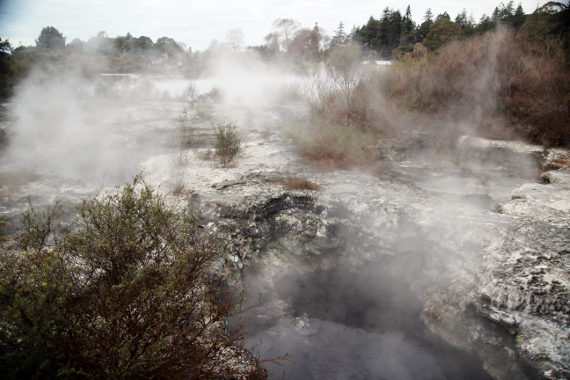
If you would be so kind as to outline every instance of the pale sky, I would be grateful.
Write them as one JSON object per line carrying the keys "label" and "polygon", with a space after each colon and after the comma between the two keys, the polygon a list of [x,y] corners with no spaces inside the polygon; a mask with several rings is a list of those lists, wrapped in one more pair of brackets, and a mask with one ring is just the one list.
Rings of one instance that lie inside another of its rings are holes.
{"label": "pale sky", "polygon": [[[483,0],[473,3],[444,0],[411,0],[407,1],[385,0],[289,0],[92,0],[0,0],[0,38],[9,39],[13,46],[32,45],[44,26],[54,26],[71,42],[75,37],[85,41],[104,30],[110,38],[129,33],[136,37],[146,36],[155,41],[160,37],[167,36],[185,44],[195,50],[205,50],[214,38],[223,43],[228,30],[242,29],[245,46],[264,44],[263,38],[272,30],[272,21],[278,18],[291,18],[300,22],[303,27],[313,27],[316,21],[331,36],[342,20],[348,33],[355,26],[365,25],[370,16],[380,17],[385,6],[404,13],[407,5],[411,6],[412,18],[420,23],[427,9],[431,8],[434,15],[447,11],[452,19],[465,8],[478,21],[483,14],[490,15],[495,7],[500,4],[500,0]],[[547,1],[523,0],[522,5],[525,13],[530,13]],[[515,0],[515,7],[520,3]]]}

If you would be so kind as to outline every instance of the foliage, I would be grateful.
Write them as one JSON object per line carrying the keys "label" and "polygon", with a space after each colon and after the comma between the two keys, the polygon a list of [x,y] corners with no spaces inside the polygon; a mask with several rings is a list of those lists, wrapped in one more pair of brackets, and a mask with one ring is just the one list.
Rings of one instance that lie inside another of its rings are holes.
{"label": "foliage", "polygon": [[231,124],[221,125],[214,126],[215,139],[214,143],[215,153],[219,160],[219,162],[223,167],[227,167],[234,159],[241,149],[242,142],[242,138],[235,124]]}
{"label": "foliage", "polygon": [[62,49],[65,47],[65,43],[66,39],[56,28],[52,26],[48,26],[43,28],[38,38],[35,42],[37,47],[41,48],[54,49]]}
{"label": "foliage", "polygon": [[566,55],[564,62],[565,65],[570,65],[570,59],[568,59],[570,51],[570,5],[566,5],[561,3],[549,2],[540,8],[527,18],[520,31],[520,37],[530,45],[541,46],[548,44],[552,45],[553,40],[557,42],[558,46]]}
{"label": "foliage", "polygon": [[275,36],[278,40],[279,45],[281,46],[283,50],[288,51],[289,49],[289,43],[292,39],[294,35],[300,27],[300,24],[296,20],[288,18],[280,18],[273,21],[273,27]]}
{"label": "foliage", "polygon": [[0,41],[0,98],[6,97],[10,95],[12,89],[15,85],[16,82],[17,72],[15,69],[14,60],[11,54],[8,54],[13,50],[8,40],[4,41]]}
{"label": "foliage", "polygon": [[430,31],[426,37],[423,41],[424,46],[431,50],[436,50],[442,46],[458,38],[461,34],[461,29],[458,23],[450,21],[450,19],[445,17],[441,17],[434,22],[430,27]]}
{"label": "foliage", "polygon": [[85,201],[77,210],[74,230],[66,233],[56,233],[55,221],[61,208],[56,207],[40,214],[31,208],[23,217],[24,229],[18,239],[23,252],[4,252],[1,257],[0,274],[0,367],[4,378],[53,378],[57,376],[75,378],[174,378],[205,379],[247,376],[254,378],[263,377],[263,372],[254,363],[240,343],[243,338],[243,323],[230,333],[225,333],[224,320],[239,311],[231,294],[217,286],[207,269],[223,250],[220,239],[203,231],[189,212],[178,212],[168,207],[164,199],[138,177],[116,193]]}
{"label": "foliage", "polygon": [[316,23],[313,28],[302,28],[296,32],[293,40],[289,43],[287,51],[292,58],[298,62],[318,62],[321,60],[323,51],[322,47],[325,37],[321,32],[321,30]]}
{"label": "foliage", "polygon": [[177,42],[171,38],[167,37],[162,37],[158,39],[154,45],[154,47],[162,53],[167,55],[169,57],[173,57],[183,52],[183,50]]}
{"label": "foliage", "polygon": [[[496,25],[506,26],[515,30],[519,30],[526,20],[527,15],[525,15],[521,5],[514,7],[512,0],[505,4],[501,3],[493,12],[491,17],[483,14],[479,23],[475,23],[472,17],[468,17],[466,9],[457,15],[453,23],[449,14],[445,11],[434,18],[433,12],[429,9],[425,12],[424,20],[421,24],[415,25],[411,18],[411,10],[409,5],[403,17],[400,11],[389,8],[385,8],[380,18],[371,17],[366,24],[355,29],[354,40],[362,44],[366,52],[373,52],[384,59],[391,59],[398,58],[398,53],[411,50],[409,47],[422,42],[432,50],[436,50],[448,42],[456,38],[470,37],[475,34],[483,34],[494,29]],[[433,36],[427,38],[431,30]],[[439,24],[432,29],[434,22]]]}
{"label": "foliage", "polygon": [[4,233],[6,225],[6,222],[4,221],[0,221],[0,244],[4,242],[5,242],[6,238],[4,237]]}
{"label": "foliage", "polygon": [[13,50],[13,48],[9,41],[9,40],[2,41],[1,37],[0,39],[0,52],[5,53],[11,53]]}

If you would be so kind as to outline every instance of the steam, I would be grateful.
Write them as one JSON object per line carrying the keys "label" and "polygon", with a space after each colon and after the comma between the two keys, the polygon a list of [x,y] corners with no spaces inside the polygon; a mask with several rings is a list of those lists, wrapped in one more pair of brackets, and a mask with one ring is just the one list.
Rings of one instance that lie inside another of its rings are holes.
{"label": "steam", "polygon": [[216,55],[210,62],[209,69],[210,74],[206,80],[196,81],[197,91],[204,94],[214,88],[219,89],[222,97],[221,102],[226,105],[254,108],[264,108],[276,104],[286,96],[288,88],[294,89],[299,79],[288,70],[270,65],[263,62],[254,54],[236,55],[229,52],[224,52]]}
{"label": "steam", "polygon": [[[248,277],[248,289],[252,292],[261,291],[271,304],[268,315],[255,313],[253,334],[248,341],[264,358],[276,357],[287,352],[294,363],[286,362],[276,365],[268,363],[267,368],[272,374],[269,378],[301,379],[366,379],[444,379],[448,378],[489,379],[477,359],[464,352],[453,348],[429,332],[420,319],[422,305],[398,271],[397,267],[387,259],[375,264],[353,266],[343,265],[330,270],[316,270],[298,263],[289,270],[281,270],[280,275],[272,276],[273,286],[261,277]],[[270,321],[266,318],[278,308],[279,300],[283,300],[292,307],[292,311],[280,309],[287,314]],[[419,267],[406,273],[405,268],[399,268],[406,277],[422,275]],[[409,260],[421,261],[422,251],[409,253]]]}
{"label": "steam", "polygon": [[[255,55],[220,51],[210,57],[207,78],[193,79],[124,75],[87,77],[77,70],[60,74],[37,70],[21,83],[13,100],[13,135],[5,162],[7,167],[36,172],[43,175],[77,179],[90,186],[107,186],[124,183],[140,170],[141,164],[152,157],[175,153],[180,144],[175,143],[178,118],[182,109],[187,108],[196,116],[198,107],[206,107],[216,115],[211,120],[198,122],[204,130],[216,122],[234,122],[246,132],[271,127],[258,115],[285,106],[297,110],[305,107],[301,102],[303,80],[281,65],[268,64]],[[320,379],[341,378],[415,379],[419,378],[444,379],[454,375],[453,360],[475,372],[474,378],[486,378],[475,360],[451,349],[426,331],[419,318],[421,304],[407,284],[397,278],[408,280],[418,274],[422,256],[435,253],[428,250],[423,240],[411,238],[397,242],[381,242],[371,248],[353,247],[353,251],[380,250],[382,245],[393,244],[394,254],[415,263],[404,268],[396,275],[380,267],[339,268],[329,271],[313,271],[297,267],[297,275],[282,275],[268,292],[270,298],[283,300],[294,309],[291,315],[275,317],[271,326],[262,326],[252,332],[251,345],[261,344],[262,355],[273,358],[289,351],[296,365],[286,364],[286,378]],[[502,38],[498,35],[484,64],[470,69],[455,87],[467,100],[427,119],[401,114],[401,109],[387,98],[379,85],[386,85],[384,70],[368,88],[368,117],[381,135],[401,137],[407,131],[415,128],[441,135],[451,130],[454,136],[475,131],[477,125],[495,121],[486,119],[496,111],[497,57]],[[470,156],[448,158],[443,163],[439,141],[435,138],[427,142],[415,167],[410,162],[419,157],[417,150],[402,153],[399,177],[428,192],[447,194],[482,194],[492,198],[484,207],[507,195],[510,184],[531,177],[531,162],[515,159],[518,171],[526,173],[500,188],[488,188],[492,180],[503,177],[512,167],[505,167],[491,175],[496,165],[494,159],[477,156],[476,165]],[[424,229],[443,239],[447,235],[469,238],[469,226],[457,224],[449,235],[439,223],[447,216],[448,209],[434,215],[419,215]],[[359,204],[365,212],[368,208],[367,199],[379,199],[377,181],[368,189],[358,179],[350,182],[350,193],[336,194],[350,207],[349,196],[360,197]],[[363,215],[362,228],[381,228],[372,215]],[[464,204],[470,205],[467,212],[477,208],[471,200],[449,206],[461,211]],[[432,345],[445,354],[437,357],[428,350]],[[331,113],[347,104],[331,102]],[[315,80],[327,80],[320,69]],[[371,78],[362,73],[359,66],[357,78]],[[279,377],[280,367],[269,367]],[[261,280],[251,288],[263,287]],[[430,176],[427,169],[438,172]],[[403,236],[394,234],[392,240]]]}
{"label": "steam", "polygon": [[105,181],[110,185],[122,183],[137,173],[140,160],[147,155],[161,150],[165,143],[143,135],[149,126],[147,120],[159,117],[157,110],[143,110],[137,115],[139,106],[132,100],[141,100],[135,94],[148,97],[148,90],[130,88],[129,77],[113,82],[103,76],[91,81],[76,73],[67,73],[63,75],[49,75],[44,72],[36,71],[19,86],[13,102],[13,123],[14,135],[10,145],[8,155],[10,165],[23,170],[29,170],[46,175],[52,175],[81,180],[92,186]]}
{"label": "steam", "polygon": [[286,379],[404,379],[445,379],[435,360],[422,349],[411,343],[400,333],[394,332],[381,334],[353,328],[337,323],[311,318],[308,335],[303,337],[303,331],[297,331],[288,320],[280,320],[277,326],[252,338],[261,340],[260,350],[269,357],[280,354],[284,351],[290,353],[294,364],[285,363],[283,367],[270,364],[267,369],[275,374],[272,378],[279,378],[284,371]]}

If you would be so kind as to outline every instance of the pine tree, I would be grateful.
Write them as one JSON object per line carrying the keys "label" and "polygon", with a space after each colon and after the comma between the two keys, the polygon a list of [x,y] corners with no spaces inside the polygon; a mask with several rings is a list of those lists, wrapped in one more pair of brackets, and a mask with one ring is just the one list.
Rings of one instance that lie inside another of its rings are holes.
{"label": "pine tree", "polygon": [[424,16],[424,20],[428,22],[433,22],[433,14],[431,10],[431,8],[428,8]]}

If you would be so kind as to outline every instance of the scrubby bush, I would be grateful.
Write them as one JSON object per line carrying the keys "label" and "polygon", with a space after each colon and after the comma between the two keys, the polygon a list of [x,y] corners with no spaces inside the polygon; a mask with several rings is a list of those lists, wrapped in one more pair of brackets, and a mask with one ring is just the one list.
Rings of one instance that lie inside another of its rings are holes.
{"label": "scrubby bush", "polygon": [[347,126],[343,124],[332,124],[324,122],[315,122],[308,126],[298,126],[289,130],[289,135],[295,140],[298,149],[301,155],[322,168],[326,169],[343,168],[341,169],[365,168],[371,165],[372,153],[373,148],[377,141],[376,133],[359,128],[353,125]]}
{"label": "scrubby bush", "polygon": [[239,312],[232,294],[215,285],[208,271],[209,266],[222,252],[221,239],[204,232],[188,211],[179,212],[167,206],[165,200],[139,177],[116,193],[86,201],[78,208],[72,232],[58,233],[56,220],[62,208],[55,207],[42,214],[30,209],[23,217],[23,230],[17,239],[21,251],[2,252],[0,266],[0,371],[5,379],[28,378],[156,378],[217,379],[245,377],[258,378],[264,375],[241,345],[243,330],[240,325],[229,333],[224,330],[225,319]]}
{"label": "scrubby bush", "polygon": [[570,119],[568,95],[570,91],[569,66],[564,64],[565,55],[557,39],[546,36],[539,41],[532,42],[523,28],[519,34],[506,30],[498,30],[460,41],[455,41],[424,57],[406,56],[390,70],[388,75],[381,78],[381,88],[386,98],[401,107],[402,112],[413,111],[473,126],[473,131],[487,137],[512,137],[514,133],[533,142],[550,146],[568,146],[570,142]]}
{"label": "scrubby bush", "polygon": [[227,167],[234,159],[241,149],[242,139],[240,132],[235,124],[227,124],[223,125],[222,124],[214,126],[215,138],[214,147],[215,145],[215,153],[219,160],[219,162],[223,167]]}

